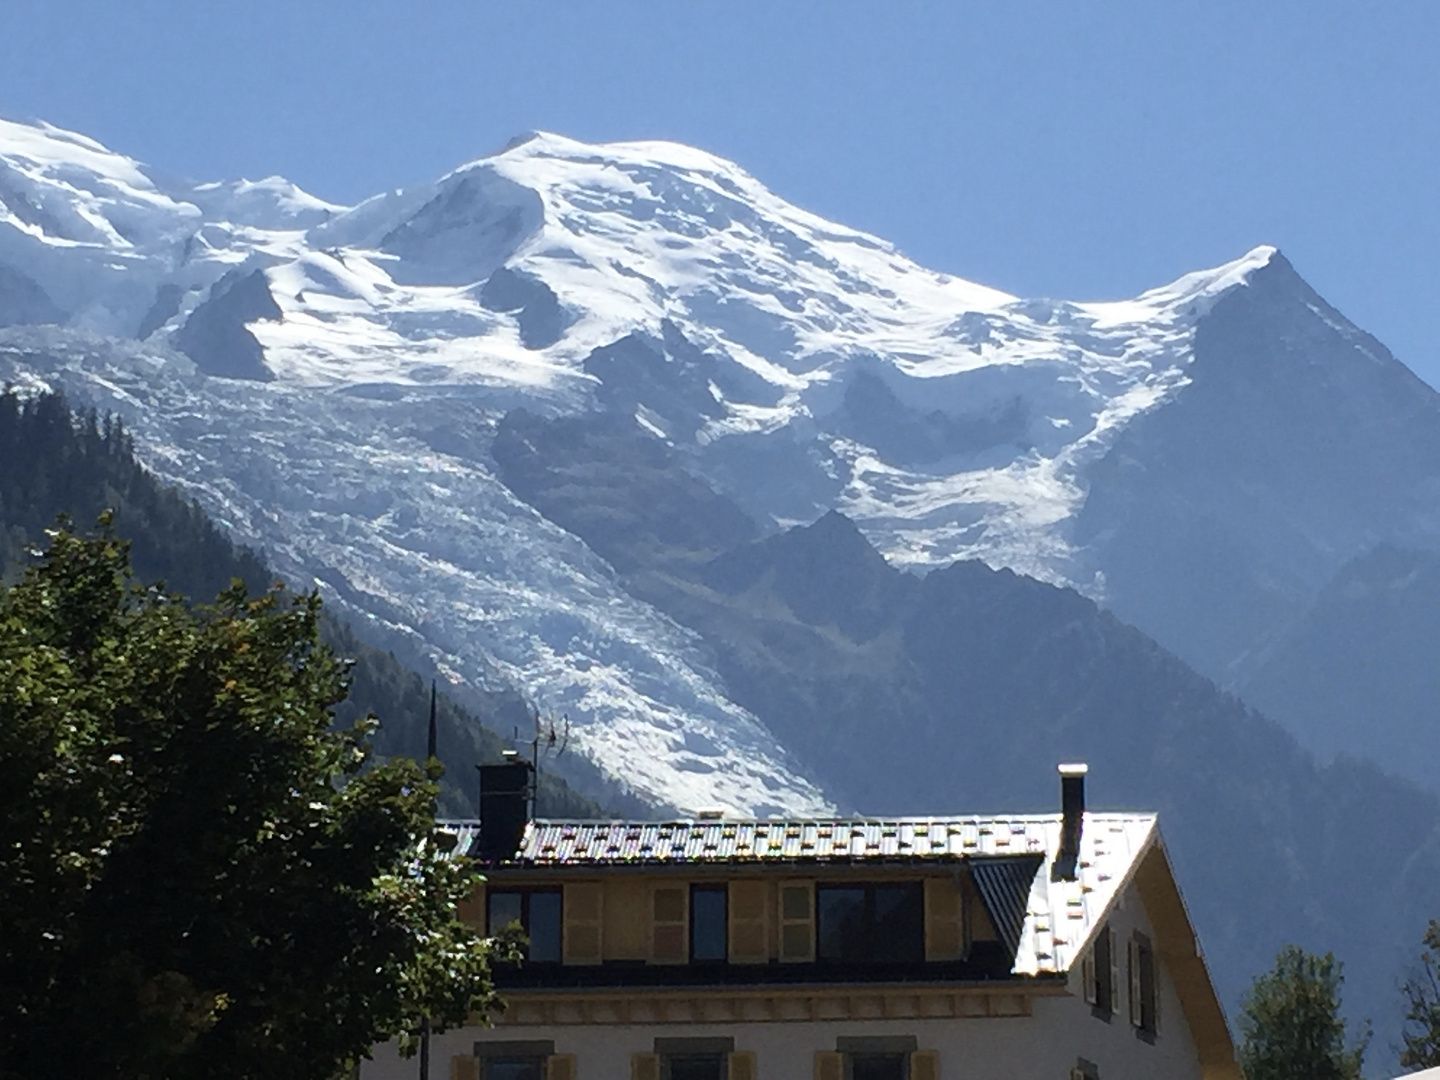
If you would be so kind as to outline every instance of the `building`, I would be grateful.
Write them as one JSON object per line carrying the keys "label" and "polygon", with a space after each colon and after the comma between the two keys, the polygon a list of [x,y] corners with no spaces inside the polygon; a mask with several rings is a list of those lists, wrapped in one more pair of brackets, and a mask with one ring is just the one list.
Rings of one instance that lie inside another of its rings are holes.
{"label": "building", "polygon": [[[518,762],[485,770],[481,823],[458,824],[461,846],[486,863],[486,878],[465,915],[494,929],[518,921],[529,937],[527,962],[497,974],[508,1006],[490,1027],[470,1026],[431,1037],[434,1074],[458,1080],[1203,1080],[1239,1080],[1232,1043],[1153,815],[1086,812],[1083,766],[1062,766],[1062,813],[1052,815],[842,820],[730,820],[717,815],[672,822],[526,821],[527,765]],[[416,1077],[416,1065],[383,1046],[361,1072],[364,1080]]]}

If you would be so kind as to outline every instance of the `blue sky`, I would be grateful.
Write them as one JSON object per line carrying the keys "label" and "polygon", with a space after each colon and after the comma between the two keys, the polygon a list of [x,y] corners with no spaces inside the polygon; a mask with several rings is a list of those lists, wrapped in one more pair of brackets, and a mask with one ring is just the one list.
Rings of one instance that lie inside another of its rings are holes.
{"label": "blue sky", "polygon": [[733,158],[783,196],[823,215],[881,234],[924,264],[1026,295],[1087,299],[1126,296],[1267,242],[1278,244],[1319,291],[1429,380],[1440,385],[1440,197],[1440,4],[1416,0],[1369,4],[1317,0],[1112,2],[708,2],[335,2],[157,3],[144,0],[4,0],[0,31],[0,115],[70,126],[151,164],[198,179],[281,174],[337,202],[432,177],[536,127],[590,140],[668,137]]}

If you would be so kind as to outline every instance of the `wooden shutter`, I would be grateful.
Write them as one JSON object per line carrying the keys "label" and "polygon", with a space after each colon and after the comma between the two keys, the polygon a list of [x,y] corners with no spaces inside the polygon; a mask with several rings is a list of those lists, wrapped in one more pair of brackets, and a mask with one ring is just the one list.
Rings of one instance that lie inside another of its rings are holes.
{"label": "wooden shutter", "polygon": [[544,1069],[544,1080],[576,1080],[577,1075],[576,1056],[572,1054],[557,1054],[546,1057]]}
{"label": "wooden shutter", "polygon": [[450,1072],[451,1080],[480,1080],[480,1060],[475,1056],[452,1056]]}
{"label": "wooden shutter", "polygon": [[488,934],[488,928],[486,919],[485,884],[476,882],[466,898],[456,904],[456,916],[460,921],[484,934]]}
{"label": "wooden shutter", "polygon": [[1152,1033],[1159,1035],[1161,1028],[1161,1009],[1162,989],[1159,957],[1152,947],[1150,960],[1151,976],[1151,985]]}
{"label": "wooden shutter", "polygon": [[769,890],[767,882],[755,880],[730,881],[728,894],[729,958],[730,963],[766,963],[769,958]]}
{"label": "wooden shutter", "polygon": [[925,939],[925,960],[930,961],[948,961],[962,959],[965,953],[964,898],[957,881],[952,878],[926,878],[924,885]]}
{"label": "wooden shutter", "polygon": [[651,895],[651,915],[650,959],[653,963],[684,963],[688,958],[688,887],[684,885],[664,885],[653,887]]}
{"label": "wooden shutter", "polygon": [[633,1053],[632,1060],[631,1080],[661,1080],[661,1060],[659,1055],[654,1053]]}
{"label": "wooden shutter", "polygon": [[940,1080],[939,1052],[934,1050],[919,1050],[911,1053],[909,1057],[909,1080]]}
{"label": "wooden shutter", "polygon": [[838,1052],[824,1051],[817,1051],[814,1056],[814,1080],[845,1080],[844,1055]]}
{"label": "wooden shutter", "polygon": [[809,962],[815,959],[814,896],[813,882],[781,882],[779,887],[780,905],[780,928],[779,959],[784,962]]}
{"label": "wooden shutter", "polygon": [[1086,953],[1082,960],[1081,971],[1084,999],[1087,1003],[1093,1006],[1098,1003],[1098,991],[1096,965],[1093,946]]}
{"label": "wooden shutter", "polygon": [[1127,944],[1127,954],[1129,997],[1129,1012],[1131,1025],[1138,1028],[1143,1026],[1143,994],[1138,943],[1132,938]]}
{"label": "wooden shutter", "polygon": [[756,1054],[751,1051],[739,1051],[730,1053],[726,1057],[726,1080],[757,1080]]}
{"label": "wooden shutter", "polygon": [[1118,1015],[1120,1011],[1119,997],[1120,993],[1120,964],[1116,932],[1107,926],[1103,932],[1108,935],[1109,955],[1109,961],[1110,995],[1109,1008],[1112,1015]]}
{"label": "wooden shutter", "polygon": [[564,884],[563,889],[563,961],[568,964],[598,964],[602,962],[603,900],[603,886],[597,882]]}

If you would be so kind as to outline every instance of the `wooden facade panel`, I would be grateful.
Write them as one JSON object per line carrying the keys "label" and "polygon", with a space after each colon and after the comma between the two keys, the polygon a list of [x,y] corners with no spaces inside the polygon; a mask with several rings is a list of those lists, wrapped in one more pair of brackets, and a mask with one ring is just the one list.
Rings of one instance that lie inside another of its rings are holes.
{"label": "wooden facade panel", "polygon": [[933,1050],[920,1050],[911,1053],[909,1059],[909,1080],[941,1080],[939,1053]]}
{"label": "wooden facade panel", "polygon": [[564,885],[562,905],[563,913],[563,961],[568,964],[600,964],[604,958],[603,921],[603,888],[600,882],[578,882]]}
{"label": "wooden facade panel", "polygon": [[965,898],[957,879],[950,877],[929,877],[924,882],[925,939],[925,959],[932,962],[957,960],[963,958],[967,946],[965,930]]}
{"label": "wooden facade panel", "polygon": [[650,925],[649,911],[650,887],[646,879],[633,877],[615,877],[605,883],[603,902],[603,932],[604,959],[609,960],[642,961],[649,959],[650,949],[649,935]]}
{"label": "wooden facade panel", "polygon": [[748,1051],[737,1051],[726,1055],[726,1080],[757,1080],[757,1062],[755,1053]]}
{"label": "wooden facade panel", "polygon": [[728,903],[729,935],[729,962],[738,964],[767,962],[770,957],[770,905],[771,883],[762,879],[729,881]]}

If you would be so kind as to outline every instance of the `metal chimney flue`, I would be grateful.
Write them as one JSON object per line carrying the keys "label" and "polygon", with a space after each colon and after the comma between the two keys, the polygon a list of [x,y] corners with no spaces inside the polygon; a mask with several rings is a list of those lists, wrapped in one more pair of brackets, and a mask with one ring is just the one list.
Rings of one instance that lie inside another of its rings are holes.
{"label": "metal chimney flue", "polygon": [[506,751],[501,764],[478,766],[480,777],[480,793],[479,804],[480,824],[479,837],[473,853],[480,861],[493,864],[512,859],[518,851],[531,815],[534,787],[534,766],[513,751]]}
{"label": "metal chimney flue", "polygon": [[1061,779],[1061,807],[1062,811],[1061,840],[1055,863],[1053,876],[1058,880],[1077,880],[1080,846],[1085,810],[1085,778],[1089,767],[1083,763],[1062,763],[1058,768]]}

